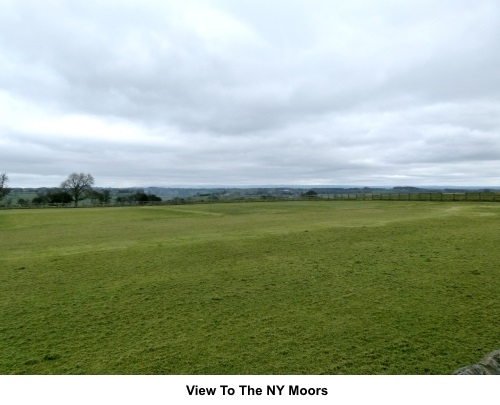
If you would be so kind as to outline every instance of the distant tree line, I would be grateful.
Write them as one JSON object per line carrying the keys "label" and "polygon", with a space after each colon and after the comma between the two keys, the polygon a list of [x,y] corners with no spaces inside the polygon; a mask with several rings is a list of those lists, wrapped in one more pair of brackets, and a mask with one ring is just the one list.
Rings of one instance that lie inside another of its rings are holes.
{"label": "distant tree line", "polygon": [[[29,188],[17,189],[8,188],[7,184],[9,179],[6,173],[0,173],[0,200],[12,192],[31,193],[36,192],[37,196],[30,200],[23,198],[17,199],[18,205],[27,205],[31,204],[44,205],[50,204],[78,206],[83,200],[90,205],[108,205],[116,203],[122,205],[163,201],[175,204],[198,202],[237,201],[253,201],[257,199],[265,201],[273,201],[277,199],[304,199],[313,200],[333,197],[341,200],[346,194],[348,199],[378,199],[383,194],[398,194],[390,199],[405,198],[409,200],[420,199],[420,194],[425,193],[441,200],[449,197],[436,197],[437,193],[451,193],[464,194],[464,200],[481,200],[490,198],[486,196],[465,195],[464,193],[495,193],[495,190],[472,188],[424,188],[408,186],[384,187],[316,187],[309,188],[281,187],[215,188],[173,188],[149,187],[145,189],[133,188],[110,188],[106,189],[94,188],[94,177],[88,173],[73,173],[56,188]],[[11,205],[13,197],[9,197],[2,205]]]}
{"label": "distant tree line", "polygon": [[[54,204],[59,204],[68,205],[72,203],[76,206],[83,200],[90,200],[91,204],[109,204],[113,201],[110,190],[104,190],[100,191],[93,188],[94,183],[94,179],[91,174],[79,173],[71,173],[68,177],[58,188],[44,189],[38,191],[37,196],[30,201],[21,198],[17,201],[20,205],[33,204],[41,205]],[[142,190],[137,190],[130,195],[120,196],[115,199],[117,203],[153,202],[158,201],[162,201],[161,197],[151,194],[147,194]],[[5,174],[0,174],[0,198],[7,194],[10,190],[5,187],[9,177]]]}
{"label": "distant tree line", "polygon": [[124,203],[145,202],[154,202],[161,201],[163,200],[159,197],[153,194],[146,194],[143,190],[139,190],[132,194],[127,196],[120,196],[116,198],[116,202],[119,203]]}
{"label": "distant tree line", "polygon": [[[33,198],[31,202],[34,204],[70,204],[73,200],[71,194],[64,190],[60,189],[52,189],[48,190],[39,192],[37,196]],[[18,199],[19,204],[28,203],[28,201],[22,199]]]}

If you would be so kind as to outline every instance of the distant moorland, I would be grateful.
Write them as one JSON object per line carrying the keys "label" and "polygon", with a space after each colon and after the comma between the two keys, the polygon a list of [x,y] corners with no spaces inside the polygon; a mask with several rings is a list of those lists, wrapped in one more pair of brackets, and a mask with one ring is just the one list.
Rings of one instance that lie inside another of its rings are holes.
{"label": "distant moorland", "polygon": [[[466,187],[445,188],[432,187],[336,187],[313,186],[304,188],[292,187],[250,187],[184,188],[148,187],[144,188],[105,188],[95,187],[80,203],[84,205],[105,204],[120,204],[140,201],[141,198],[135,198],[138,194],[142,195],[142,203],[152,199],[181,203],[252,200],[279,199],[299,199],[305,196],[317,196],[321,198],[339,198],[343,196],[364,195],[412,195],[408,199],[417,199],[416,194],[433,193],[455,194],[474,193],[498,193],[500,201],[500,189],[496,188]],[[61,204],[71,205],[72,199],[67,196],[67,200],[59,198],[65,194],[58,188],[40,187],[42,188],[11,188],[10,193],[0,203],[0,207],[10,207],[48,204],[52,201]],[[49,194],[60,199],[48,199]],[[393,197],[397,199],[406,199],[402,198]],[[107,199],[102,198],[107,195]]]}

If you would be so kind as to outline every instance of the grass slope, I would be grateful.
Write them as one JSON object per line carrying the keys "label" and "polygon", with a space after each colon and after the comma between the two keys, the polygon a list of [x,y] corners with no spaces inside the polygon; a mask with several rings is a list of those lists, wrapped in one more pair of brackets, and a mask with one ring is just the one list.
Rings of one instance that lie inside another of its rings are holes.
{"label": "grass slope", "polygon": [[158,207],[0,211],[0,374],[448,374],[499,347],[500,325],[500,248],[500,204],[404,202],[292,202]]}

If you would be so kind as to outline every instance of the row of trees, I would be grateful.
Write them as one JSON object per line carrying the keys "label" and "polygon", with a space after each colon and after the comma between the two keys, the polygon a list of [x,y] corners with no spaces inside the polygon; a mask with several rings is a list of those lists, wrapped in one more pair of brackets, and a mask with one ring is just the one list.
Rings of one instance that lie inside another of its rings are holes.
{"label": "row of trees", "polygon": [[[91,197],[95,198],[101,198],[101,193],[91,189],[94,184],[94,179],[91,174],[77,173],[71,173],[66,180],[61,183],[60,188],[54,189],[41,194],[33,199],[33,203],[69,203],[74,202],[76,207],[82,199]],[[1,199],[12,191],[7,187],[8,179],[7,173],[0,173],[0,199]],[[107,199],[103,194],[102,198]]]}
{"label": "row of trees", "polygon": [[138,191],[135,193],[127,196],[123,196],[117,197],[116,202],[121,203],[142,202],[148,202],[161,201],[163,200],[159,197],[153,194],[147,194],[143,192],[145,191]]}
{"label": "row of trees", "polygon": [[[31,202],[35,204],[68,204],[72,202],[78,207],[79,202],[85,199],[90,199],[92,203],[97,202],[103,204],[107,204],[111,202],[111,195],[109,190],[99,191],[92,188],[94,184],[94,179],[92,175],[88,173],[72,173],[61,184],[59,188],[48,190],[38,194]],[[117,202],[136,202],[161,201],[162,199],[155,195],[143,193],[145,191],[138,191],[131,195],[117,198]],[[8,177],[6,173],[0,173],[0,199],[9,193],[10,189],[6,187],[8,181]],[[27,201],[20,199],[19,203],[29,203]]]}

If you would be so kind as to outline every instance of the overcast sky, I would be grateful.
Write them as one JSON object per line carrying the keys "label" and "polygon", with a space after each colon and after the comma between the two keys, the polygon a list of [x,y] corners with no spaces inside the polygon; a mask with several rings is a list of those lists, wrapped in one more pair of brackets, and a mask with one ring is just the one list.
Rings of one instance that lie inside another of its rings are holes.
{"label": "overcast sky", "polygon": [[170,0],[0,0],[0,171],[9,174],[11,187],[58,186],[71,172],[91,172],[98,186],[325,185],[463,185],[500,186],[500,2],[496,0],[345,0],[216,0],[210,1]]}

